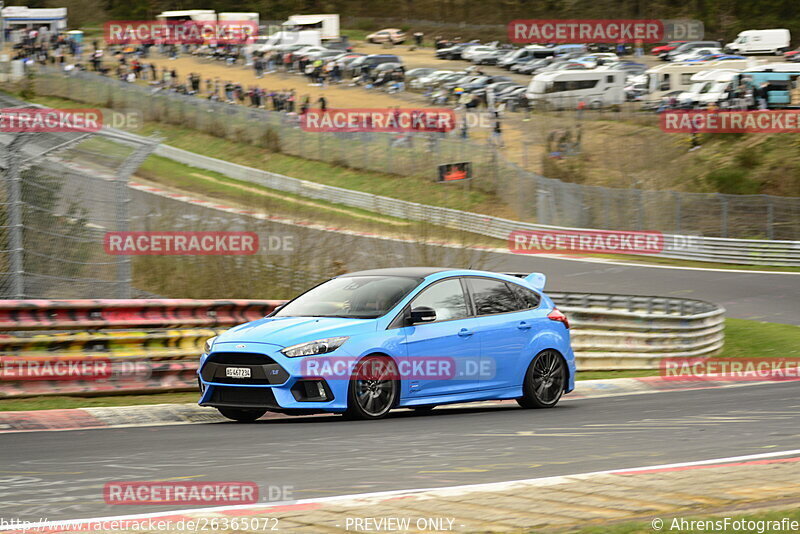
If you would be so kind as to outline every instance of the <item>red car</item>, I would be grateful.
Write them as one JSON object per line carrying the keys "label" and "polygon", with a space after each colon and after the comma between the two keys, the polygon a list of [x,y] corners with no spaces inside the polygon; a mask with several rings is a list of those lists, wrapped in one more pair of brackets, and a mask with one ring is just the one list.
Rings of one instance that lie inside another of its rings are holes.
{"label": "red car", "polygon": [[669,41],[666,45],[662,45],[654,48],[650,51],[654,55],[659,55],[663,53],[666,53],[673,50],[679,46],[687,41],[677,40],[679,41]]}
{"label": "red car", "polygon": [[790,61],[795,62],[800,61],[800,48],[790,51],[784,52],[784,58],[788,61]]}

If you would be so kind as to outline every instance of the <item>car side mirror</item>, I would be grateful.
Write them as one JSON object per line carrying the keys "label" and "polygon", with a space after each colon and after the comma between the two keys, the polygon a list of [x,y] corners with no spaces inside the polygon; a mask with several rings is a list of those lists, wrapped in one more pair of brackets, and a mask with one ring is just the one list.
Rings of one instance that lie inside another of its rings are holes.
{"label": "car side mirror", "polygon": [[414,324],[429,322],[435,321],[436,317],[436,313],[434,309],[429,307],[424,306],[420,306],[412,309],[409,316],[409,324],[413,325]]}

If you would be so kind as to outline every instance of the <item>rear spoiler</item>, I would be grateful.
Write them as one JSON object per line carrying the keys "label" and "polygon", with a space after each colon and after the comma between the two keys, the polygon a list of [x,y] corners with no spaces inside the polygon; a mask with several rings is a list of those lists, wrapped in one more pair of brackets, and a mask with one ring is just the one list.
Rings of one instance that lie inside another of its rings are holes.
{"label": "rear spoiler", "polygon": [[543,291],[546,281],[546,274],[536,272],[532,273],[518,273],[510,272],[508,273],[501,273],[506,275],[524,279],[527,282],[535,289],[538,291]]}

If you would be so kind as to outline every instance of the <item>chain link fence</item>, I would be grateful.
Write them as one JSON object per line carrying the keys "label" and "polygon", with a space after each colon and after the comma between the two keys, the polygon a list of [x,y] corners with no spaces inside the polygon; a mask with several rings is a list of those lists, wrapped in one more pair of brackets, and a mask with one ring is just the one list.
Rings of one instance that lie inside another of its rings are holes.
{"label": "chain link fence", "polygon": [[[123,141],[99,134],[75,133],[24,133],[0,134],[0,158],[4,183],[0,197],[0,298],[88,298],[107,297],[128,298],[134,294],[130,282],[130,259],[123,256],[111,256],[104,253],[103,241],[106,231],[128,231],[128,177],[157,146],[155,142]],[[20,103],[3,98],[4,107],[21,107]]]}

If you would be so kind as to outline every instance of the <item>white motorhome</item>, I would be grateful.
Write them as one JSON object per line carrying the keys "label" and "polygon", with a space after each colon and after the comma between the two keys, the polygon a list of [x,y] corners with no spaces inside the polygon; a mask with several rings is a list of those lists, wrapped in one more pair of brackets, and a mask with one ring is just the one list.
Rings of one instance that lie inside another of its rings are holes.
{"label": "white motorhome", "polygon": [[253,51],[258,52],[266,52],[278,46],[282,45],[301,44],[311,46],[321,46],[321,33],[317,30],[303,30],[299,31],[279,31],[267,36],[259,36],[255,38],[253,45]]}
{"label": "white motorhome", "polygon": [[625,100],[625,89],[626,73],[622,71],[618,71],[602,69],[566,70],[546,72],[533,76],[525,94],[534,107],[543,105],[560,109],[574,108],[581,102],[594,109],[622,104]]}
{"label": "white motorhome", "polygon": [[335,40],[340,38],[339,14],[321,14],[319,15],[293,15],[282,25],[288,28],[293,28],[301,30],[319,30],[322,40]]}
{"label": "white motorhome", "polygon": [[215,10],[177,10],[175,11],[165,11],[156,16],[156,19],[162,21],[174,22],[187,21],[217,21],[217,16]]}
{"label": "white motorhome", "polygon": [[241,22],[245,21],[250,22],[254,22],[258,27],[259,21],[259,13],[255,12],[222,12],[218,14],[218,21],[232,21]]}
{"label": "white motorhome", "polygon": [[740,72],[738,69],[711,69],[713,70],[701,71],[691,76],[692,85],[678,96],[678,100],[681,105],[694,107],[702,103],[707,105],[709,101],[705,96],[716,87],[718,79],[723,75],[728,75],[728,82],[732,78],[733,74]]}
{"label": "white motorhome", "polygon": [[692,76],[698,73],[721,68],[741,70],[764,62],[764,60],[750,60],[731,60],[690,63],[673,63],[656,66],[646,71],[647,81],[647,93],[642,100],[649,102],[658,102],[668,95],[677,97],[680,92],[687,91],[692,84]]}
{"label": "white motorhome", "polygon": [[747,30],[739,33],[736,39],[732,42],[727,44],[725,48],[731,52],[741,54],[756,54],[760,53],[775,54],[781,54],[790,49],[790,31],[787,29],[768,29],[764,30]]}

